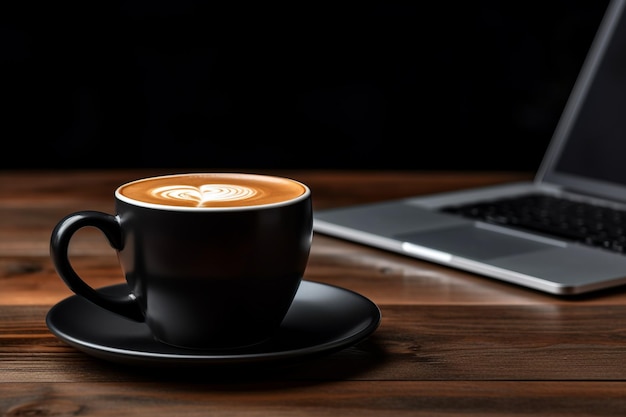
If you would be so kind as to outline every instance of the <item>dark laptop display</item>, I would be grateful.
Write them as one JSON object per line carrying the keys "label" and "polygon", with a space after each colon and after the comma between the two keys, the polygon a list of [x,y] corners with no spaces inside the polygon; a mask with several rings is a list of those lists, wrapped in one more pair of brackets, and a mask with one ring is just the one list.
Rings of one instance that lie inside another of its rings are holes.
{"label": "dark laptop display", "polygon": [[599,32],[567,105],[553,139],[553,144],[544,162],[543,169],[540,173],[544,181],[562,183],[573,189],[581,188],[586,192],[591,191],[595,185],[601,186],[595,192],[608,198],[626,201],[626,131],[626,23],[622,17],[622,2],[614,2],[610,4]]}

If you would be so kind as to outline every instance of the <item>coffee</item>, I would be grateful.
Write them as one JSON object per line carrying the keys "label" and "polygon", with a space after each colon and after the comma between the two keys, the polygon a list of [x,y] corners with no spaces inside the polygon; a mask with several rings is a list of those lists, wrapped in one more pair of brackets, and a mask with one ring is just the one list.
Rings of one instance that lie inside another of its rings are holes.
{"label": "coffee", "polygon": [[[139,179],[119,186],[115,192],[115,210],[113,214],[90,210],[70,213],[57,224],[51,235],[51,256],[58,274],[75,293],[109,311],[146,324],[155,339],[174,346],[209,350],[238,348],[267,340],[279,327],[291,304],[305,272],[312,240],[312,205],[310,188],[299,182],[282,177],[235,173],[191,173]],[[127,286],[127,294],[120,297],[111,297],[92,288],[76,273],[70,261],[68,248],[75,231],[88,226],[100,229],[116,252]]]}
{"label": "coffee", "polygon": [[210,208],[249,207],[276,204],[291,201],[303,196],[307,193],[306,187],[297,181],[282,177],[274,177],[261,175],[232,173],[190,173],[147,178],[128,183],[119,187],[116,194],[120,199],[130,204],[181,207]]}

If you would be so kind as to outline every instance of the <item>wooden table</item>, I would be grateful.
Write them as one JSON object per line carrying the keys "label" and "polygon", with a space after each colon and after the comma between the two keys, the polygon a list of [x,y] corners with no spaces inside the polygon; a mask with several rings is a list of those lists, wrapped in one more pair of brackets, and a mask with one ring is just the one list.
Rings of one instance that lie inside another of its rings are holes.
{"label": "wooden table", "polygon": [[[3,416],[78,415],[207,416],[348,416],[445,415],[620,416],[626,414],[626,291],[622,288],[582,297],[564,299],[321,235],[315,235],[305,279],[344,287],[368,297],[382,309],[382,324],[371,337],[342,351],[288,366],[260,371],[219,371],[206,366],[191,370],[140,368],[97,359],[70,347],[49,332],[44,316],[53,305],[71,294],[56,274],[49,258],[49,236],[54,224],[67,213],[85,209],[112,212],[114,187],[127,180],[171,171],[145,171],[0,172],[0,412]],[[524,173],[465,173],[277,171],[308,183],[313,191],[315,209],[526,178]],[[96,287],[123,282],[115,255],[99,233],[87,231],[77,236],[75,267]]]}

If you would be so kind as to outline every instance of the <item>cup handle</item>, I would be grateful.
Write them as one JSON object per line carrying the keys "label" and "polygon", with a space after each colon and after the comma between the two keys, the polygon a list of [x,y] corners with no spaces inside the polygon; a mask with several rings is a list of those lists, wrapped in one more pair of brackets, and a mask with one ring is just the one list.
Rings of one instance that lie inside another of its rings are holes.
{"label": "cup handle", "polygon": [[96,211],[80,211],[67,216],[56,225],[51,235],[50,248],[50,254],[58,274],[70,289],[77,294],[101,307],[137,322],[144,322],[145,318],[133,294],[129,292],[128,296],[116,297],[98,292],[81,279],[71,265],[68,255],[69,243],[75,232],[84,227],[91,226],[100,230],[106,237],[113,248],[119,251],[122,247],[122,235],[119,221],[116,216]]}

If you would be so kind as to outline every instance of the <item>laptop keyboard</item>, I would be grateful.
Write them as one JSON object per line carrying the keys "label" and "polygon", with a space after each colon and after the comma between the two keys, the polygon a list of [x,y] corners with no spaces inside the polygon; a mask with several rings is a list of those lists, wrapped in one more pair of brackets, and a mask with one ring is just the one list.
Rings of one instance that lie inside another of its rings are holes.
{"label": "laptop keyboard", "polygon": [[626,254],[626,211],[609,208],[547,195],[535,194],[521,196],[459,206],[451,206],[443,208],[444,212],[460,214],[466,217],[494,224],[511,226],[519,229],[537,232],[557,238],[578,242]]}

